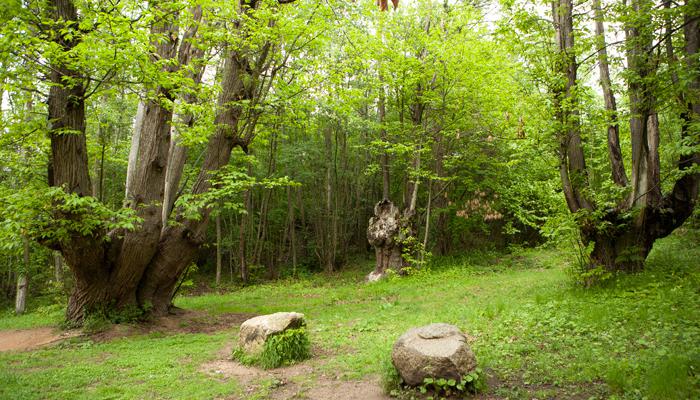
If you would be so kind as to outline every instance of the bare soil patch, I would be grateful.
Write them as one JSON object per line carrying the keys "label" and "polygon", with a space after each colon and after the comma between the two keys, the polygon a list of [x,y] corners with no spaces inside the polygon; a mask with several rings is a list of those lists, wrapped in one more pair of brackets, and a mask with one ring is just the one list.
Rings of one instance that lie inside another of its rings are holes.
{"label": "bare soil patch", "polygon": [[49,327],[18,330],[10,330],[0,331],[0,351],[23,351],[32,350],[38,348],[80,335],[80,331],[61,331],[57,329]]}
{"label": "bare soil patch", "polygon": [[242,387],[243,393],[239,396],[234,396],[230,399],[243,399],[248,398],[255,394],[265,393],[264,398],[275,400],[305,399],[310,400],[387,400],[391,398],[384,394],[378,380],[370,379],[355,381],[342,380],[339,376],[330,376],[321,372],[318,367],[327,361],[326,352],[318,348],[312,348],[312,359],[289,366],[268,370],[243,365],[231,359],[231,353],[232,345],[227,345],[218,353],[219,359],[203,364],[200,370],[216,379],[223,380],[233,379]]}
{"label": "bare soil patch", "polygon": [[244,321],[257,315],[250,313],[228,313],[213,315],[205,311],[191,310],[177,310],[177,312],[167,316],[156,318],[150,321],[139,324],[124,324],[114,325],[104,331],[90,335],[92,340],[98,342],[103,342],[123,337],[135,335],[159,333],[164,335],[168,335],[186,333],[213,333],[219,331],[238,327]]}
{"label": "bare soil patch", "polygon": [[71,338],[81,336],[85,336],[96,342],[104,342],[118,338],[136,335],[157,333],[165,335],[184,333],[211,333],[237,327],[246,320],[257,315],[246,313],[242,314],[232,313],[213,315],[203,311],[178,310],[175,314],[162,317],[140,324],[117,324],[110,326],[107,330],[89,335],[85,335],[79,330],[62,331],[56,328],[48,327],[29,329],[0,331],[0,351],[26,351],[35,349]]}

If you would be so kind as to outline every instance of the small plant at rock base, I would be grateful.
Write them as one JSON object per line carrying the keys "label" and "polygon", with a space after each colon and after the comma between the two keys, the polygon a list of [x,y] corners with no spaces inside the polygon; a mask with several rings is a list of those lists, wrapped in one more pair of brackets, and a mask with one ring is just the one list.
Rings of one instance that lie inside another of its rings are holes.
{"label": "small plant at rock base", "polygon": [[290,329],[270,337],[266,341],[261,352],[254,355],[248,354],[239,348],[234,349],[232,356],[236,360],[245,365],[256,365],[262,368],[267,369],[275,368],[296,361],[304,360],[310,358],[310,342],[306,330],[303,328]]}
{"label": "small plant at rock base", "polygon": [[460,381],[454,379],[436,378],[425,378],[423,384],[417,388],[423,395],[429,392],[439,398],[443,396],[450,396],[469,393],[474,394],[481,392],[485,389],[485,381],[483,372],[480,368],[476,368],[475,370],[463,376]]}

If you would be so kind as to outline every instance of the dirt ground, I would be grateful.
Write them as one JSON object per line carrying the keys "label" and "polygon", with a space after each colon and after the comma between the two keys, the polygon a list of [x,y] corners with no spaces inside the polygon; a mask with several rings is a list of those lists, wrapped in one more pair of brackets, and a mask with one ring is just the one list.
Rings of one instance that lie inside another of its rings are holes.
{"label": "dirt ground", "polygon": [[79,336],[81,333],[77,331],[61,331],[54,328],[45,327],[41,328],[18,330],[10,330],[0,331],[0,351],[27,351],[58,342],[72,337]]}
{"label": "dirt ground", "polygon": [[378,379],[369,379],[357,381],[342,380],[337,377],[330,376],[320,371],[319,367],[325,361],[316,357],[299,364],[270,370],[263,370],[258,368],[246,366],[230,359],[232,347],[228,345],[218,353],[221,358],[202,365],[201,371],[217,379],[224,380],[235,379],[244,389],[245,394],[241,397],[230,397],[231,400],[244,399],[252,396],[254,392],[267,394],[264,398],[275,400],[305,399],[310,400],[387,400],[392,398],[385,395]]}
{"label": "dirt ground", "polygon": [[159,332],[165,334],[192,333],[210,333],[240,325],[245,320],[256,316],[256,314],[228,314],[214,315],[201,311],[188,311],[180,310],[174,314],[158,318],[143,324],[127,324],[113,325],[104,331],[91,334],[84,334],[79,330],[62,331],[56,328],[50,327],[16,330],[0,330],[0,351],[26,351],[57,343],[70,338],[84,335],[96,342],[102,342],[121,337]]}
{"label": "dirt ground", "polygon": [[[386,400],[391,398],[384,395],[378,380],[348,381],[325,375],[316,369],[324,361],[316,357],[303,363],[267,371],[257,368],[244,366],[230,359],[232,343],[219,351],[217,359],[202,365],[201,370],[215,379],[226,380],[235,379],[244,390],[243,400],[257,392],[267,393],[264,397],[273,400],[301,399],[318,400],[334,399],[341,400]],[[95,342],[103,342],[122,337],[157,332],[165,334],[192,333],[210,333],[240,325],[244,321],[255,316],[255,314],[230,314],[212,315],[206,312],[178,310],[175,314],[155,319],[145,324],[135,325],[128,324],[114,325],[102,332],[86,335]],[[64,331],[49,327],[30,329],[0,331],[0,351],[27,351],[54,344],[73,337],[85,335],[78,330]]]}

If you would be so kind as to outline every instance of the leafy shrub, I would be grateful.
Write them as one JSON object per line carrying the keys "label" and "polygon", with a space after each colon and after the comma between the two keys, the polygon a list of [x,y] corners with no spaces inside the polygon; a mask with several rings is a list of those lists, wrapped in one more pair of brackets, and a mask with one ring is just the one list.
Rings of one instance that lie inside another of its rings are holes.
{"label": "leafy shrub", "polygon": [[[87,312],[84,318],[82,326],[83,332],[91,334],[98,333],[107,330],[113,324],[132,323],[143,322],[147,320],[151,307],[150,303],[143,306],[145,307],[139,307],[135,305],[128,306],[118,310],[111,307],[99,307]],[[75,328],[79,327],[67,323],[63,328]]]}
{"label": "leafy shrub", "polygon": [[419,391],[423,394],[430,392],[438,396],[450,396],[463,393],[470,393],[474,394],[483,391],[485,388],[485,382],[483,372],[480,368],[476,368],[475,370],[463,376],[460,382],[454,379],[436,378],[425,378],[423,385],[419,386]]}
{"label": "leafy shrub", "polygon": [[246,365],[257,365],[265,369],[269,369],[274,368],[297,361],[308,359],[310,356],[310,342],[306,330],[303,328],[290,329],[272,336],[268,338],[264,345],[263,349],[259,354],[253,355],[248,354],[239,348],[234,349],[233,354],[233,358]]}
{"label": "leafy shrub", "polygon": [[415,388],[407,387],[403,385],[403,381],[394,367],[387,368],[383,381],[384,390],[394,397],[405,399],[416,399],[416,390],[428,400],[465,395],[466,394],[474,394],[482,392],[486,389],[485,376],[481,368],[477,368],[473,371],[465,375],[458,381],[454,379],[436,378],[425,378],[423,384]]}

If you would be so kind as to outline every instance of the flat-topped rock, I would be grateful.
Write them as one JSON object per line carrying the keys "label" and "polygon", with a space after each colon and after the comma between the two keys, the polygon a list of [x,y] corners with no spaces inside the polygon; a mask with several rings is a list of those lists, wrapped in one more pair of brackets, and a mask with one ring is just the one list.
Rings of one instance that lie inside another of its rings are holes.
{"label": "flat-topped rock", "polygon": [[245,321],[240,325],[239,340],[239,347],[247,353],[259,353],[263,348],[264,344],[269,337],[287,330],[299,328],[305,325],[304,315],[296,312],[279,312],[273,314],[258,316]]}
{"label": "flat-topped rock", "polygon": [[423,384],[425,378],[437,378],[454,379],[459,382],[463,376],[473,371],[476,367],[476,359],[467,342],[466,336],[455,326],[443,323],[437,323],[429,325],[411,329],[401,336],[395,344],[392,351],[392,360],[393,364],[407,385],[416,386]]}

